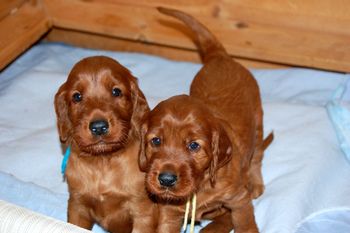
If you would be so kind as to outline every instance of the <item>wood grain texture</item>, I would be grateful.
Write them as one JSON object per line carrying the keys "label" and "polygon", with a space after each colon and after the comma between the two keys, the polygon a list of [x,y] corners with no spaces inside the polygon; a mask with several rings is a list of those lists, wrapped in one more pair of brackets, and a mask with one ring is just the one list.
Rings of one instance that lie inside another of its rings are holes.
{"label": "wood grain texture", "polygon": [[[278,1],[270,0],[222,0],[218,1],[208,0],[140,0],[136,1],[118,0],[5,0],[0,3],[0,45],[1,49],[0,60],[1,69],[33,43],[53,25],[65,29],[86,32],[90,35],[98,35],[118,41],[119,50],[144,52],[181,60],[198,60],[198,55],[193,52],[196,48],[192,40],[193,35],[183,24],[156,11],[155,7],[159,5],[180,9],[194,16],[209,28],[218,38],[233,57],[243,58],[244,61],[252,61],[261,64],[269,63],[308,67],[345,72],[350,72],[350,10],[350,2],[346,0],[324,0],[320,1],[312,0],[282,0]],[[66,39],[70,39],[79,46],[79,39],[70,35]],[[84,46],[89,46],[88,39],[81,43]],[[90,46],[98,46],[98,42],[93,42]]]}
{"label": "wood grain texture", "polygon": [[[61,42],[75,46],[86,48],[107,50],[129,52],[136,52],[160,56],[177,61],[187,61],[201,63],[201,60],[198,52],[194,50],[185,49],[163,46],[156,44],[145,43],[132,40],[127,40],[114,37],[95,34],[71,30],[56,28],[54,28],[46,35],[45,40],[51,42]],[[239,62],[245,66],[251,68],[258,68],[279,69],[289,67],[279,64],[267,63],[260,61],[251,60],[233,57]]]}
{"label": "wood grain texture", "polygon": [[264,1],[254,0],[223,0],[219,1],[201,0],[175,0],[140,0],[136,1],[116,0],[43,0],[52,19],[54,25],[62,28],[78,30],[143,42],[187,49],[196,49],[191,39],[192,35],[186,27],[174,19],[162,15],[155,10],[156,6],[162,5],[183,10],[194,16],[209,28],[219,39],[231,55],[244,58],[291,65],[302,66],[347,72],[350,70],[350,17],[348,13],[350,9],[350,2],[343,0],[304,1],[300,0],[289,1],[285,0],[278,1],[268,0]]}
{"label": "wood grain texture", "polygon": [[1,0],[0,7],[0,20],[1,20],[7,16],[16,12],[21,6],[22,5],[26,2],[29,2],[26,0]]}
{"label": "wood grain texture", "polygon": [[0,70],[2,69],[20,54],[23,52],[39,39],[51,26],[50,22],[46,16],[42,8],[39,4],[35,4],[31,1],[25,3],[14,13],[7,16],[0,21],[0,46],[1,50],[0,57]]}

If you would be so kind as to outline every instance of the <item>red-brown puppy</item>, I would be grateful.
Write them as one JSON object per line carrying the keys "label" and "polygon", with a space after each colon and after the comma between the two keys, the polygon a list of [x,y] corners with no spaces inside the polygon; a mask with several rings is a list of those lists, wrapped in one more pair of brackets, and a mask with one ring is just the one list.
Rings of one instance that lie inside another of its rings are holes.
{"label": "red-brown puppy", "polygon": [[149,199],[144,187],[144,174],[139,170],[138,161],[138,155],[140,146],[139,133],[141,118],[150,110],[143,94],[138,87],[137,80],[127,69],[111,58],[100,56],[86,58],[77,63],[71,71],[67,80],[59,89],[55,97],[55,108],[57,116],[57,124],[61,142],[71,147],[71,154],[69,158],[65,175],[66,175],[70,194],[68,205],[68,222],[90,230],[95,222],[110,232],[117,233],[128,233],[132,232],[145,233],[155,233],[157,210],[154,205]]}
{"label": "red-brown puppy", "polygon": [[171,9],[159,8],[161,12],[175,17],[183,21],[195,32],[198,45],[203,57],[204,65],[193,80],[190,90],[190,96],[183,95],[173,97],[160,103],[150,112],[143,125],[142,130],[143,139],[141,146],[139,161],[141,169],[147,172],[146,179],[146,188],[161,205],[158,232],[176,233],[180,231],[181,224],[185,210],[184,204],[196,194],[197,202],[195,220],[210,219],[215,220],[201,232],[230,232],[234,227],[235,233],[257,233],[258,229],[255,222],[253,206],[251,200],[262,194],[264,186],[261,175],[261,162],[264,150],[272,140],[272,133],[264,143],[263,138],[263,112],[258,85],[249,71],[231,59],[217,39],[201,24],[185,13]]}

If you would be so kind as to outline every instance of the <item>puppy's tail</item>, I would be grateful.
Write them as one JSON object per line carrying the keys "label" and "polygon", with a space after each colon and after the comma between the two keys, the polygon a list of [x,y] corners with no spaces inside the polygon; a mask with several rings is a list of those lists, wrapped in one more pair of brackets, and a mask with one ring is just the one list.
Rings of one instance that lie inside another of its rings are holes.
{"label": "puppy's tail", "polygon": [[274,135],[272,131],[268,136],[264,139],[262,147],[263,147],[263,150],[266,150],[267,148],[272,142],[274,138]]}
{"label": "puppy's tail", "polygon": [[206,27],[191,16],[185,13],[178,10],[161,7],[157,7],[158,11],[162,13],[176,18],[184,22],[195,34],[196,43],[199,48],[200,52],[203,62],[206,62],[212,58],[218,55],[223,54],[227,55],[226,51],[222,45],[217,39]]}

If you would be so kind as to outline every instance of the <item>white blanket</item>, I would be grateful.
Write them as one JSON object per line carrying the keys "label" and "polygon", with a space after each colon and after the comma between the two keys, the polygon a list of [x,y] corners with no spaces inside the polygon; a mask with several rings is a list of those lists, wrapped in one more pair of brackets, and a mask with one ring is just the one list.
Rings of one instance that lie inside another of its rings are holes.
{"label": "white blanket", "polygon": [[[254,201],[256,220],[262,233],[297,233],[350,232],[350,166],[340,148],[335,131],[328,116],[325,106],[330,100],[334,91],[340,86],[344,86],[350,77],[340,74],[303,69],[286,69],[284,70],[252,70],[260,85],[264,103],[265,121],[265,132],[275,131],[275,140],[266,152],[263,162],[263,174],[266,187],[265,193],[258,199]],[[0,199],[20,205],[61,220],[66,220],[66,210],[68,194],[66,185],[60,173],[62,154],[57,132],[53,104],[53,98],[58,88],[65,80],[72,66],[81,58],[93,55],[106,55],[114,58],[131,70],[134,75],[139,78],[139,83],[152,108],[160,101],[175,94],[187,93],[191,80],[202,65],[183,62],[175,62],[152,56],[128,53],[117,53],[82,49],[56,44],[39,44],[31,49],[0,74]],[[94,232],[102,232],[96,226]],[[201,226],[196,226],[197,233]]]}

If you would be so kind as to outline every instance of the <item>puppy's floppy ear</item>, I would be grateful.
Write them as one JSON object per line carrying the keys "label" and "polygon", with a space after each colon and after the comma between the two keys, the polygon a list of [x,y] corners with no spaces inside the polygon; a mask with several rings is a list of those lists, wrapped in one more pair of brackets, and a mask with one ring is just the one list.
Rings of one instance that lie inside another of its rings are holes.
{"label": "puppy's floppy ear", "polygon": [[71,123],[69,118],[68,115],[68,107],[67,103],[65,99],[66,90],[65,89],[65,84],[63,84],[59,89],[55,96],[54,104],[55,106],[55,110],[57,118],[57,126],[61,142],[64,143],[67,141],[70,136],[71,127]]}
{"label": "puppy's floppy ear", "polygon": [[131,82],[131,87],[133,106],[133,113],[131,121],[132,124],[139,133],[141,127],[141,123],[146,114],[150,111],[150,109],[147,102],[145,97],[141,90],[139,89],[136,78],[134,78]]}
{"label": "puppy's floppy ear", "polygon": [[139,167],[142,172],[146,172],[147,170],[148,164],[148,160],[146,156],[146,135],[147,129],[148,127],[146,123],[144,123],[141,128],[141,133],[140,137],[141,137],[140,143],[140,147],[138,161]]}
{"label": "puppy's floppy ear", "polygon": [[212,133],[212,141],[211,145],[212,151],[212,160],[210,164],[209,171],[211,186],[213,187],[215,186],[216,178],[216,174],[217,170],[228,162],[229,162],[232,156],[232,143],[223,127],[220,124]]}

